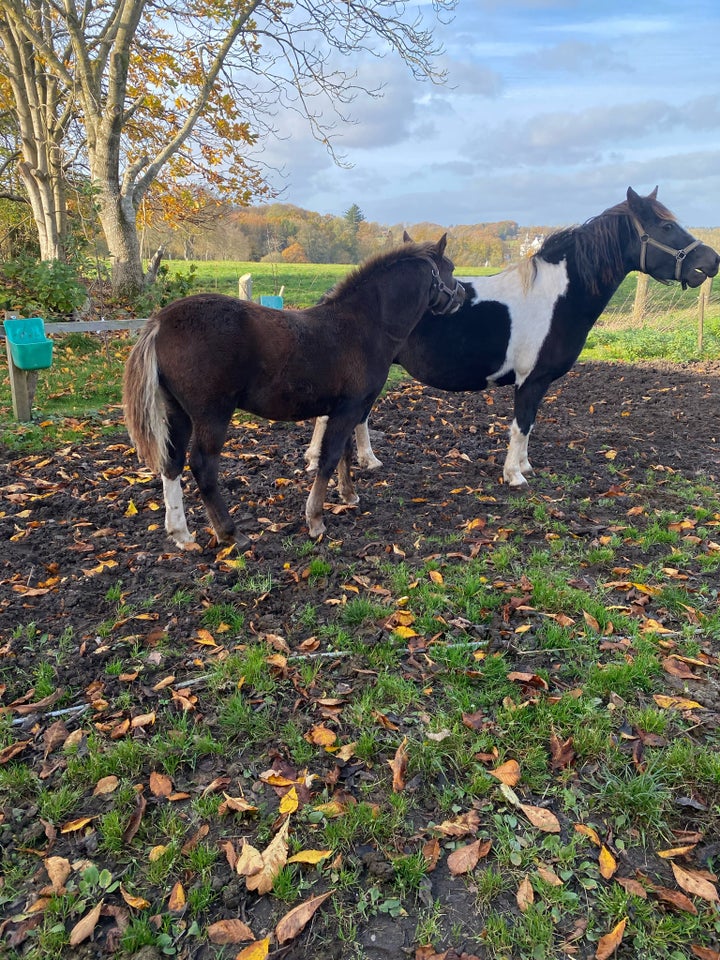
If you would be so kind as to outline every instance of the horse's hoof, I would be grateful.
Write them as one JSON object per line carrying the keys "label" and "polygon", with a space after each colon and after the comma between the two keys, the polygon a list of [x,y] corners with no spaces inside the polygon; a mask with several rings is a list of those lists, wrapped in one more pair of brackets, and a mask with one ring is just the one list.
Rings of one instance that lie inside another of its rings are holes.
{"label": "horse's hoof", "polygon": [[253,545],[250,538],[240,532],[236,532],[232,541],[237,547],[240,552],[243,552]]}
{"label": "horse's hoof", "polygon": [[366,470],[371,472],[379,469],[383,466],[383,462],[376,458],[372,460],[366,460],[359,463],[360,467]]}
{"label": "horse's hoof", "polygon": [[322,536],[326,531],[326,525],[321,521],[318,523],[312,524],[308,522],[309,532],[310,538],[316,539]]}

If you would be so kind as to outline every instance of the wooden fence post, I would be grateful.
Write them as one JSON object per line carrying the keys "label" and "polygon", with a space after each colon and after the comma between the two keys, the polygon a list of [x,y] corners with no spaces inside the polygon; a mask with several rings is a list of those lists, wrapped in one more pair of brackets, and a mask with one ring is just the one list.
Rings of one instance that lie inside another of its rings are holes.
{"label": "wooden fence post", "polygon": [[704,345],[704,322],[706,307],[709,305],[713,278],[709,276],[700,287],[698,298],[698,323],[697,346],[698,352],[701,353]]}
{"label": "wooden fence post", "polygon": [[632,315],[633,323],[642,323],[645,317],[646,311],[648,292],[648,274],[642,273],[637,273],[637,283]]}
{"label": "wooden fence post", "polygon": [[252,275],[248,273],[240,277],[238,283],[238,298],[245,300],[252,300]]}

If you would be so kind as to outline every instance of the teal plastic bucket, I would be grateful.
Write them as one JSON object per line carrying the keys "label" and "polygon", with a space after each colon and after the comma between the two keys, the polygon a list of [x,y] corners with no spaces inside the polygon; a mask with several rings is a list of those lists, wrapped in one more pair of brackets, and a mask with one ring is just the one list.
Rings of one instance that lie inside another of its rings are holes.
{"label": "teal plastic bucket", "polygon": [[11,356],[14,364],[18,368],[24,370],[44,369],[51,367],[53,350],[53,342],[46,337],[43,318],[38,317],[30,318],[15,318],[4,320],[3,323]]}
{"label": "teal plastic bucket", "polygon": [[275,295],[262,295],[259,299],[260,305],[277,309],[283,309],[283,304],[284,302],[283,297]]}

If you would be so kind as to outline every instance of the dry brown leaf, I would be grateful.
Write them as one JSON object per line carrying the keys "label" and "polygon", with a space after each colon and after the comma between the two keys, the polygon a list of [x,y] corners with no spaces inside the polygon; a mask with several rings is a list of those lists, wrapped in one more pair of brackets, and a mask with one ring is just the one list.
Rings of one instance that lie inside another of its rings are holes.
{"label": "dry brown leaf", "polygon": [[193,851],[198,844],[209,832],[209,825],[203,824],[183,845],[181,848],[181,853],[186,856]]}
{"label": "dry brown leaf", "polygon": [[596,960],[609,960],[612,954],[616,951],[622,940],[627,922],[627,918],[623,918],[608,934],[600,938],[595,955]]}
{"label": "dry brown leaf", "polygon": [[690,948],[693,954],[701,960],[720,960],[720,952],[703,946],[693,944]]}
{"label": "dry brown leaf", "polygon": [[234,944],[250,940],[254,941],[255,937],[249,926],[239,919],[228,919],[218,921],[210,925],[207,929],[207,934],[210,941],[215,944]]}
{"label": "dry brown leaf", "polygon": [[660,851],[657,852],[658,856],[665,859],[672,859],[677,856],[683,856],[691,852],[696,846],[696,842],[691,844],[685,845]]}
{"label": "dry brown leaf", "polygon": [[262,855],[258,850],[247,841],[243,841],[239,854],[236,860],[235,870],[241,876],[249,877],[261,872],[263,866]]}
{"label": "dry brown leaf", "polygon": [[671,889],[664,887],[653,886],[652,890],[652,894],[664,903],[677,910],[689,913],[696,916],[699,912],[690,898],[680,891]]}
{"label": "dry brown leaf", "polygon": [[647,899],[647,891],[641,883],[633,878],[621,877],[616,876],[615,881],[623,887],[627,892],[639,897],[642,899]]}
{"label": "dry brown leaf", "polygon": [[525,814],[532,824],[540,830],[544,832],[553,833],[561,833],[561,827],[557,818],[551,811],[547,809],[520,803],[519,807]]}
{"label": "dry brown leaf", "polygon": [[136,808],[123,834],[123,840],[125,844],[129,844],[136,834],[142,820],[147,804],[147,802],[142,794],[138,794],[136,801]]}
{"label": "dry brown leaf", "polygon": [[275,929],[275,935],[280,945],[293,939],[301,932],[320,906],[332,895],[333,891],[331,890],[323,894],[314,897],[302,903],[287,913],[278,923]]}
{"label": "dry brown leaf", "polygon": [[96,784],[93,795],[106,795],[115,791],[119,784],[119,778],[113,774],[100,779]]}
{"label": "dry brown leaf", "polygon": [[431,828],[445,836],[460,838],[469,834],[475,834],[479,828],[479,815],[475,810],[471,810],[451,821],[445,821],[441,824]]}
{"label": "dry brown leaf", "polygon": [[331,746],[337,741],[337,734],[322,724],[316,724],[303,736],[307,741],[318,746]]}
{"label": "dry brown leaf", "polygon": [[62,720],[58,720],[47,728],[43,734],[44,750],[44,756],[46,757],[57,748],[65,743],[68,735],[68,730],[65,724]]}
{"label": "dry brown leaf", "polygon": [[503,783],[511,787],[516,786],[521,777],[521,769],[519,764],[516,760],[512,759],[500,765],[493,770],[487,771],[490,775]]}
{"label": "dry brown leaf", "polygon": [[711,902],[718,902],[719,898],[717,889],[713,883],[695,871],[686,870],[677,865],[674,861],[671,861],[671,867],[676,881],[680,887],[688,893],[694,895]]}
{"label": "dry brown leaf", "polygon": [[71,864],[67,859],[57,856],[52,856],[45,859],[44,864],[51,882],[54,893],[61,894],[64,890],[64,884],[72,870]]}
{"label": "dry brown leaf", "polygon": [[97,905],[90,910],[72,929],[69,936],[69,942],[71,946],[76,946],[91,936],[100,917],[103,901],[100,901]]}
{"label": "dry brown leaf", "polygon": [[247,801],[242,797],[230,797],[227,793],[223,793],[225,800],[220,805],[218,809],[219,815],[223,815],[230,811],[243,813],[248,812],[257,812],[258,808]]}
{"label": "dry brown leaf", "polygon": [[556,887],[563,886],[563,880],[550,868],[542,864],[540,864],[537,869],[538,876],[546,883]]}
{"label": "dry brown leaf", "polygon": [[550,739],[551,767],[553,770],[562,769],[571,765],[575,758],[575,752],[573,748],[573,738],[569,737],[564,741],[560,741],[558,737],[553,733]]}
{"label": "dry brown leaf", "polygon": [[473,870],[481,858],[485,857],[489,851],[491,846],[491,840],[477,840],[472,843],[460,847],[453,851],[448,857],[447,864],[451,873],[456,876],[468,873]]}
{"label": "dry brown leaf", "polygon": [[526,875],[521,882],[516,893],[516,901],[521,912],[525,912],[534,902],[534,892],[528,876]]}
{"label": "dry brown leaf", "polygon": [[441,854],[441,850],[439,842],[437,838],[432,838],[423,845],[422,850],[423,857],[426,860],[428,872],[433,871],[436,867]]}
{"label": "dry brown leaf", "polygon": [[393,783],[392,781],[393,792],[402,792],[406,784],[405,777],[408,763],[407,742],[407,737],[405,737],[397,749],[393,760],[387,761],[393,773]]}
{"label": "dry brown leaf", "polygon": [[287,861],[287,837],[289,829],[289,818],[284,821],[276,835],[265,850],[261,853],[262,867],[258,872],[246,877],[246,885],[248,890],[255,891],[260,895],[267,893],[271,890],[275,879]]}
{"label": "dry brown leaf", "polygon": [[167,798],[173,791],[173,786],[172,781],[169,776],[155,771],[150,772],[149,784],[151,793],[156,797],[161,798]]}

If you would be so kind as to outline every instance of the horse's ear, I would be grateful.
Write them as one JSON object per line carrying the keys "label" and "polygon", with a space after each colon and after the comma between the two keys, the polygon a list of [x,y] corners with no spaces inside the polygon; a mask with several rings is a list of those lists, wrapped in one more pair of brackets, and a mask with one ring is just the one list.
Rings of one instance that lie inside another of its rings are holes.
{"label": "horse's ear", "polygon": [[438,256],[442,257],[444,254],[447,242],[447,233],[444,233],[438,242],[437,247],[438,252]]}
{"label": "horse's ear", "polygon": [[653,200],[657,200],[658,187],[656,184],[656,186],[652,192],[648,195],[648,199]]}
{"label": "horse's ear", "polygon": [[634,191],[632,187],[628,187],[627,196],[627,200],[629,208],[637,217],[641,218],[644,211],[644,199]]}
{"label": "horse's ear", "polygon": [[413,243],[412,239],[406,230],[404,230],[403,235],[403,242],[406,243]]}

